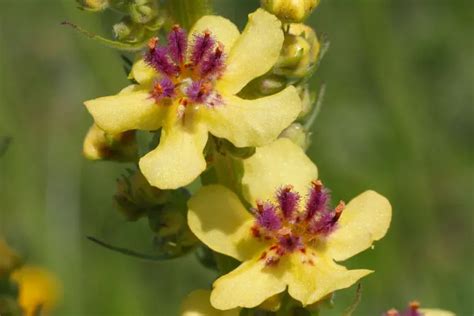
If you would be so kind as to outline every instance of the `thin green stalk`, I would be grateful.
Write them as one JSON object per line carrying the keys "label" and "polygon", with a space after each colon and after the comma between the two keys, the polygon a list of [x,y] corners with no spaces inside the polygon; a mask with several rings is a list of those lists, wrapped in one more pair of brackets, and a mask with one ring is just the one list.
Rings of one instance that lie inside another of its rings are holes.
{"label": "thin green stalk", "polygon": [[199,18],[212,12],[212,6],[210,0],[167,0],[166,3],[166,7],[169,13],[173,20],[173,22],[180,25],[186,29],[190,29]]}

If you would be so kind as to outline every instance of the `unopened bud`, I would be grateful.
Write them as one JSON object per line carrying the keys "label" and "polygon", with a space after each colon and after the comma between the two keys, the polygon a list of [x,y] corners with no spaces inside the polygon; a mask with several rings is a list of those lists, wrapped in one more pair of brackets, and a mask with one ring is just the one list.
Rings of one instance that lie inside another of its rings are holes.
{"label": "unopened bud", "polygon": [[148,214],[149,225],[152,231],[156,233],[162,237],[167,237],[178,234],[182,230],[185,225],[185,218],[183,214],[179,211],[169,207],[166,207],[161,210],[157,210],[153,211]]}
{"label": "unopened bud", "polygon": [[320,1],[318,0],[261,0],[261,4],[264,9],[275,15],[282,21],[287,23],[292,22],[300,22],[307,18],[311,13],[318,5]]}
{"label": "unopened bud", "polygon": [[161,190],[150,185],[140,171],[129,171],[129,174],[123,176],[117,180],[117,190],[114,198],[116,207],[128,220],[133,221],[138,219],[146,214],[148,210],[165,203],[168,197],[168,191]]}
{"label": "unopened bud", "polygon": [[303,24],[291,24],[289,27],[288,33],[285,34],[285,38],[282,50],[274,69],[275,74],[297,79],[302,78],[310,74],[317,61],[320,49],[320,44],[316,35],[316,34],[312,28]]}
{"label": "unopened bud", "polygon": [[276,312],[280,309],[282,301],[282,296],[281,294],[277,294],[272,296],[271,296],[258,306],[258,308],[267,311],[272,312]]}
{"label": "unopened bud", "polygon": [[225,139],[218,139],[216,143],[217,149],[217,151],[223,155],[225,155],[229,154],[233,157],[242,159],[246,159],[253,155],[255,152],[255,147],[237,147],[232,144],[232,143]]}
{"label": "unopened bud", "polygon": [[89,130],[84,140],[83,147],[83,153],[86,158],[92,160],[104,160],[127,161],[134,161],[138,156],[138,149],[134,130],[112,135],[107,133],[94,124],[93,124]]}
{"label": "unopened bud", "polygon": [[301,124],[297,123],[293,123],[280,134],[279,138],[287,138],[300,147],[304,150],[305,150],[309,147],[310,143],[310,133],[307,131],[305,129]]}
{"label": "unopened bud", "polygon": [[244,88],[239,94],[245,98],[252,99],[275,94],[283,90],[287,85],[287,80],[285,77],[274,74],[270,72],[253,80],[246,86]]}
{"label": "unopened bud", "polygon": [[145,24],[149,22],[158,15],[158,10],[157,5],[155,1],[143,0],[135,0],[133,4],[130,5],[129,12],[132,21],[141,24]]}
{"label": "unopened bud", "polygon": [[109,5],[109,1],[107,0],[77,0],[82,9],[89,11],[96,12],[102,11],[106,9]]}

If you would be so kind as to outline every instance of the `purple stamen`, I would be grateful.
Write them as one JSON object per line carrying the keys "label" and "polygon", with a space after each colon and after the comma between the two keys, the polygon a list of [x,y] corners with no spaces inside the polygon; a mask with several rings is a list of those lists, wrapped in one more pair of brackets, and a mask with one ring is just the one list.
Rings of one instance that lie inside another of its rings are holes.
{"label": "purple stamen", "polygon": [[200,69],[200,73],[203,78],[212,77],[218,77],[222,72],[225,66],[225,59],[223,51],[223,47],[218,46],[213,53],[211,53],[204,57]]}
{"label": "purple stamen", "polygon": [[333,211],[325,210],[319,214],[318,218],[312,218],[309,227],[309,231],[314,234],[320,234],[326,236],[332,232],[333,232],[340,217],[345,207],[345,204],[342,200],[336,207]]}
{"label": "purple stamen", "polygon": [[184,29],[176,25],[172,29],[168,36],[168,51],[170,56],[176,63],[183,64],[186,56],[187,45],[188,45],[187,39],[187,35]]}
{"label": "purple stamen", "polygon": [[300,197],[298,193],[294,192],[292,192],[292,188],[291,186],[287,186],[282,188],[277,192],[277,199],[278,201],[284,217],[288,219],[294,218],[293,217],[297,209]]}
{"label": "purple stamen", "polygon": [[195,35],[195,39],[190,58],[194,66],[199,65],[203,59],[211,53],[213,48],[215,44],[215,41],[209,32],[207,31],[200,35]]}
{"label": "purple stamen", "polygon": [[264,205],[260,204],[258,205],[257,216],[257,223],[262,227],[270,231],[275,231],[279,230],[282,226],[281,220],[277,214],[276,211],[275,207],[269,203],[265,203]]}
{"label": "purple stamen", "polygon": [[164,98],[169,98],[175,96],[175,87],[174,83],[168,78],[166,77],[162,79],[162,80],[155,84],[151,93],[152,97],[157,101],[158,101]]}
{"label": "purple stamen", "polygon": [[168,78],[165,78],[160,81],[160,82],[163,92],[163,96],[166,97],[170,97],[174,96],[175,92],[175,87],[173,82]]}
{"label": "purple stamen", "polygon": [[194,81],[186,90],[186,94],[190,101],[194,102],[195,103],[205,103],[205,102],[208,97],[211,90],[204,82],[200,81]]}
{"label": "purple stamen", "polygon": [[310,219],[315,217],[319,213],[323,212],[327,209],[330,196],[328,190],[324,188],[320,181],[315,181],[310,191],[306,207],[306,219]]}
{"label": "purple stamen", "polygon": [[334,214],[330,212],[326,212],[322,214],[321,214],[319,218],[317,219],[313,219],[310,224],[308,228],[310,233],[313,234],[327,235],[334,230],[335,227]]}
{"label": "purple stamen", "polygon": [[149,49],[149,50],[145,55],[145,62],[152,67],[157,71],[167,76],[172,76],[176,75],[179,71],[177,67],[170,59],[168,55],[168,49],[164,47],[156,46]]}

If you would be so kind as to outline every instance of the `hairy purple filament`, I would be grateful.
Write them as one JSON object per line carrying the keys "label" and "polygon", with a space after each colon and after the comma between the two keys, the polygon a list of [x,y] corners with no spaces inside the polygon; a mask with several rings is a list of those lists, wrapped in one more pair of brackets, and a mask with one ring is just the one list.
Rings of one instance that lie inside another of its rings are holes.
{"label": "hairy purple filament", "polygon": [[328,203],[330,199],[329,191],[323,187],[321,182],[316,181],[310,190],[309,196],[307,201],[306,210],[306,215],[308,219],[313,218],[315,215],[323,213],[328,207]]}
{"label": "hairy purple filament", "polygon": [[175,96],[175,87],[174,83],[168,78],[166,77],[162,79],[162,80],[155,83],[152,92],[151,90],[151,95],[158,103],[161,99],[166,98],[170,98]]}
{"label": "hairy purple filament", "polygon": [[263,204],[258,204],[258,211],[256,215],[257,223],[262,227],[270,231],[275,231],[279,230],[282,226],[282,222],[277,214],[274,206],[270,203]]}
{"label": "hairy purple filament", "polygon": [[185,60],[188,42],[187,41],[187,35],[186,31],[178,26],[174,26],[168,36],[168,50],[171,57],[176,63],[180,64],[184,63]]}
{"label": "hairy purple filament", "polygon": [[290,186],[286,186],[288,187],[281,188],[277,193],[277,199],[279,203],[279,205],[284,217],[288,219],[293,218],[296,211],[297,211],[298,205],[300,198],[299,194],[295,192],[292,192],[292,187]]}
{"label": "hairy purple filament", "polygon": [[[318,240],[323,239],[336,229],[339,218],[345,206],[342,201],[335,209],[329,208],[330,197],[327,189],[325,189],[320,181],[314,181],[308,195],[306,204],[300,209],[300,195],[293,191],[293,187],[288,185],[281,188],[277,191],[276,198],[277,203],[265,202],[258,202],[256,208],[252,210],[255,215],[256,219],[252,232],[255,237],[272,242],[272,246],[269,251],[262,254],[262,258],[268,266],[278,263],[280,257],[288,253],[299,251],[305,254],[307,245],[312,245]],[[312,263],[311,258],[307,263]]]}
{"label": "hairy purple filament", "polygon": [[205,59],[206,56],[211,53],[213,48],[215,45],[215,41],[209,32],[205,31],[203,35],[195,35],[194,47],[193,47],[190,59],[191,59],[191,62],[195,65],[199,65],[203,59]]}
{"label": "hairy purple filament", "polygon": [[177,98],[184,108],[191,104],[203,104],[209,107],[212,107],[223,103],[222,97],[214,90],[215,81],[220,77],[225,69],[225,57],[223,45],[217,42],[209,31],[193,35],[194,39],[192,43],[188,43],[188,37],[185,30],[178,26],[174,26],[168,36],[168,46],[159,46],[156,38],[149,41],[149,48],[144,57],[145,62],[159,73],[160,79],[156,81],[150,94],[155,99],[158,104],[163,104],[159,102],[166,98]]}

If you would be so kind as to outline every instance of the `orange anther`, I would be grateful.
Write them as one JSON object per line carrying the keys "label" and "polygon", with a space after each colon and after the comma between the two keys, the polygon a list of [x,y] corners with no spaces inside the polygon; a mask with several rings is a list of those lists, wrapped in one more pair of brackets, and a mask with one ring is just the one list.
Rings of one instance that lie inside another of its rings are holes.
{"label": "orange anther", "polygon": [[322,181],[318,180],[314,180],[311,182],[314,188],[319,191],[322,189],[323,185]]}
{"label": "orange anther", "polygon": [[410,309],[414,311],[418,310],[421,304],[417,301],[413,301],[409,303],[409,305]]}
{"label": "orange anther", "polygon": [[157,37],[152,37],[154,38],[150,38],[149,42],[148,40],[148,45],[149,49],[155,49],[159,40],[158,39]]}

